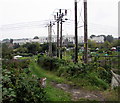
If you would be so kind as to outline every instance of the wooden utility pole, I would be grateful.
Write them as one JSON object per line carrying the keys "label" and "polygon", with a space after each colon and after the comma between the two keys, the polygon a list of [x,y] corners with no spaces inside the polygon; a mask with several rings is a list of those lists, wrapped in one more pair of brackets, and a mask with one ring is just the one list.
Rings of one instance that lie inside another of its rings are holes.
{"label": "wooden utility pole", "polygon": [[87,28],[87,0],[84,0],[84,62],[87,63],[88,61],[88,41]]}
{"label": "wooden utility pole", "polygon": [[57,57],[59,57],[59,15],[57,11]]}
{"label": "wooden utility pole", "polygon": [[75,0],[75,62],[78,62],[78,42],[77,29],[77,0]]}
{"label": "wooden utility pole", "polygon": [[[62,59],[62,18],[61,16],[60,25],[61,23],[60,34],[60,59]],[[61,15],[63,15],[62,13]]]}
{"label": "wooden utility pole", "polygon": [[52,57],[52,25],[50,21],[49,30],[49,56]]}
{"label": "wooden utility pole", "polygon": [[[57,22],[57,56],[58,58],[60,53],[60,59],[62,59],[62,28],[63,18],[66,14],[67,16],[67,10],[65,8],[63,13],[62,9],[59,9],[59,12],[57,12],[57,18],[56,20],[56,15],[54,15],[55,19]],[[60,40],[59,37],[59,22],[60,24]],[[65,20],[67,20],[66,18]],[[60,48],[60,52],[59,50]]]}

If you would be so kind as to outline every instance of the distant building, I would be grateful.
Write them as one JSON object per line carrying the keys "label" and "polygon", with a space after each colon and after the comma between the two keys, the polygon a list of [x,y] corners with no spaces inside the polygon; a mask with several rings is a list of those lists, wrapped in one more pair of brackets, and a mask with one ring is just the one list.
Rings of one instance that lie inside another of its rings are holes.
{"label": "distant building", "polygon": [[78,43],[84,43],[84,36],[79,36],[78,39]]}
{"label": "distant building", "polygon": [[39,37],[39,43],[47,43],[48,41],[48,37]]}
{"label": "distant building", "polygon": [[14,43],[21,45],[25,44],[30,41],[28,40],[30,39],[26,39],[22,38],[24,39],[13,39],[13,44],[16,44]]}
{"label": "distant building", "polygon": [[9,39],[6,39],[2,40],[2,43],[10,43],[10,40]]}
{"label": "distant building", "polygon": [[95,41],[97,43],[104,43],[104,37],[102,36],[95,36],[91,38],[90,39],[90,40]]}
{"label": "distant building", "polygon": [[[16,44],[14,43],[21,45],[28,43],[36,43],[37,42],[41,44],[49,42],[49,38],[46,36],[42,36],[44,37],[35,38],[31,39],[33,38],[29,38],[17,39],[13,39],[13,44]],[[71,44],[75,44],[75,39],[74,35],[63,35],[63,40],[62,41],[64,45]],[[98,43],[104,43],[104,37],[102,36],[96,36],[89,39],[92,40]],[[84,43],[84,36],[78,36],[78,43]],[[57,35],[52,35],[52,41],[53,43],[57,43]],[[9,42],[7,39],[5,42]]]}

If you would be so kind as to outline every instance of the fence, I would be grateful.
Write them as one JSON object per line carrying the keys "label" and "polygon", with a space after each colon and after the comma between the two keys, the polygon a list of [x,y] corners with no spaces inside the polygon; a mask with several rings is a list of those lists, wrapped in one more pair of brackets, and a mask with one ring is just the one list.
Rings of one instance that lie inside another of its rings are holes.
{"label": "fence", "polygon": [[91,56],[91,61],[89,62],[96,62],[100,65],[99,66],[103,67],[103,66],[107,67],[111,69],[118,70],[119,72],[120,68],[120,61],[119,63],[120,59],[120,56]]}

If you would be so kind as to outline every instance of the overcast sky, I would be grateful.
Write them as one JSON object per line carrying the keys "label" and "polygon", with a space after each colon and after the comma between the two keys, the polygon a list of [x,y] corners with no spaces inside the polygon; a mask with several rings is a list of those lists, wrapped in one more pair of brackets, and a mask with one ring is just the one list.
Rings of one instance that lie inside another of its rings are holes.
{"label": "overcast sky", "polygon": [[[7,38],[32,38],[35,36],[47,36],[48,29],[45,26],[53,16],[52,15],[54,10],[56,13],[57,9],[68,9],[68,14],[67,18],[70,19],[63,24],[63,34],[66,35],[74,35],[74,0],[0,0],[0,15],[1,13],[0,20],[0,30],[0,34],[2,34],[2,36],[0,39]],[[102,34],[107,35],[112,35],[115,37],[119,36],[118,35],[118,1],[120,0],[87,0],[88,2],[88,32],[89,36],[92,34],[98,35]],[[78,26],[82,26],[84,17],[83,14],[83,0],[78,0],[78,22],[79,22]],[[83,27],[78,29],[78,34],[79,36],[83,36]],[[56,24],[53,28],[53,34],[56,34]],[[17,29],[14,28],[16,25]],[[80,15],[81,12],[81,17]]]}

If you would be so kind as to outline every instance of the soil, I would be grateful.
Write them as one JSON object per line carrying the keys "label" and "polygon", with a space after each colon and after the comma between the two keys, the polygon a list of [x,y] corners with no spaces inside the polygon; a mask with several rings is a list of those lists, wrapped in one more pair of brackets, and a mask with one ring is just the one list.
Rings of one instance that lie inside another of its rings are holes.
{"label": "soil", "polygon": [[82,88],[77,87],[73,85],[66,84],[62,83],[58,83],[54,81],[53,82],[52,80],[51,85],[57,88],[59,88],[65,91],[66,92],[70,93],[72,97],[72,100],[75,101],[82,99],[84,99],[87,100],[85,99],[92,100],[101,101],[105,101],[105,97],[102,95],[101,91],[89,91]]}

